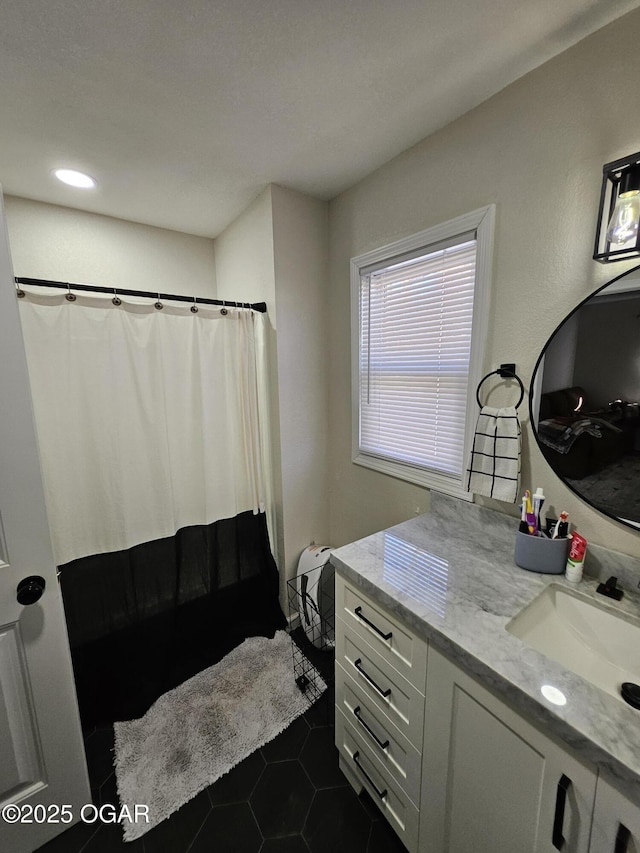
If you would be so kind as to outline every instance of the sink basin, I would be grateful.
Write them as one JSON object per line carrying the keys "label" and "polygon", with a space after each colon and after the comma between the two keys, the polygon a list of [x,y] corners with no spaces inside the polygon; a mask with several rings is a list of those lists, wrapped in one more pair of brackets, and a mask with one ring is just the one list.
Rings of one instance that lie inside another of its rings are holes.
{"label": "sink basin", "polygon": [[640,683],[640,624],[630,620],[626,615],[618,614],[588,597],[551,583],[544,591],[507,624],[506,630],[524,642],[622,701],[620,694],[621,683],[626,682]]}

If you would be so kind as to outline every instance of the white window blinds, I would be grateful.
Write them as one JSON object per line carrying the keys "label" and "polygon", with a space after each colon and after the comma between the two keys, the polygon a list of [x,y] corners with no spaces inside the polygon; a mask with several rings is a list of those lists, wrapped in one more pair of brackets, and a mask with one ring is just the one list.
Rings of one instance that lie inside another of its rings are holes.
{"label": "white window blinds", "polygon": [[360,452],[439,472],[457,478],[463,477],[465,426],[476,269],[476,233],[464,235],[437,248],[433,247],[380,268],[370,268],[360,273],[360,325],[359,358],[360,397],[359,444]]}

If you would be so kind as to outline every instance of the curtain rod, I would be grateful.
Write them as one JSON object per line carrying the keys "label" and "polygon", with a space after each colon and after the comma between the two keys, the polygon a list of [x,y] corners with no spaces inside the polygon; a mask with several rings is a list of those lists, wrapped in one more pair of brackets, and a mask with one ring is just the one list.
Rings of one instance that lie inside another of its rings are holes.
{"label": "curtain rod", "polygon": [[96,286],[90,285],[22,277],[15,277],[15,283],[19,284],[58,288],[81,291],[98,292],[112,295],[142,297],[209,305],[218,305],[224,307],[232,307],[249,308],[257,312],[266,313],[267,307],[265,302],[252,303],[195,297],[163,293]]}

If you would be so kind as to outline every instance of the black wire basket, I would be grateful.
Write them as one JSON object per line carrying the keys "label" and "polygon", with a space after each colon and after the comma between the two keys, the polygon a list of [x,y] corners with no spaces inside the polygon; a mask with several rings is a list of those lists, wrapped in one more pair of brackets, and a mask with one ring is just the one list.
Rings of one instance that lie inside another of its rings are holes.
{"label": "black wire basket", "polygon": [[[310,705],[320,698],[327,687],[327,695],[331,694],[334,680],[335,640],[335,586],[332,574],[329,583],[323,583],[321,590],[316,582],[318,569],[314,569],[309,572],[300,574],[287,582],[288,606],[292,618],[290,633],[292,644],[292,657],[294,674],[297,686],[308,697]],[[315,593],[309,594],[308,589],[313,589]],[[327,711],[332,702],[327,702]]]}

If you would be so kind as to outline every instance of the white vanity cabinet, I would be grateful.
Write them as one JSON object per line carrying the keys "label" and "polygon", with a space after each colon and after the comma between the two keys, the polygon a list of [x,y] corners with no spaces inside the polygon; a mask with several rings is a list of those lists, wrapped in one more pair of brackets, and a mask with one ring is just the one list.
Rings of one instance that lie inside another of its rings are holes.
{"label": "white vanity cabinet", "polygon": [[637,803],[630,800],[607,781],[601,775],[598,780],[593,818],[590,853],[640,853],[640,810]]}
{"label": "white vanity cabinet", "polygon": [[409,851],[415,853],[418,849],[419,804],[422,762],[422,742],[424,726],[424,697],[427,663],[427,644],[358,588],[336,575],[336,744],[340,753],[340,767],[356,790],[366,788]]}
{"label": "white vanity cabinet", "polygon": [[341,576],[336,574],[336,745],[340,751],[340,767],[358,793],[364,786],[411,853],[640,853],[640,809],[563,742],[531,723],[437,649],[414,634],[402,620]]}
{"label": "white vanity cabinet", "polygon": [[[596,770],[530,724],[431,646],[427,679],[420,815],[420,851],[426,853],[548,853],[559,850],[569,853],[588,853],[597,775]],[[592,847],[593,853],[605,853],[606,848]]]}

